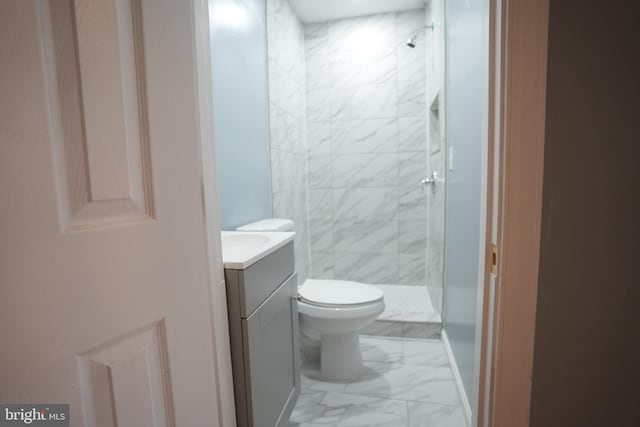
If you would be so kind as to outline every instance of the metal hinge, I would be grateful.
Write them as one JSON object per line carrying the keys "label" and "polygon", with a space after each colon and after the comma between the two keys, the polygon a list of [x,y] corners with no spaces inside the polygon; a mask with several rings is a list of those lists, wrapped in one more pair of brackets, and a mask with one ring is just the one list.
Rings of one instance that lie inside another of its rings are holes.
{"label": "metal hinge", "polygon": [[490,272],[495,276],[497,276],[498,266],[498,246],[492,243],[491,246],[490,267]]}

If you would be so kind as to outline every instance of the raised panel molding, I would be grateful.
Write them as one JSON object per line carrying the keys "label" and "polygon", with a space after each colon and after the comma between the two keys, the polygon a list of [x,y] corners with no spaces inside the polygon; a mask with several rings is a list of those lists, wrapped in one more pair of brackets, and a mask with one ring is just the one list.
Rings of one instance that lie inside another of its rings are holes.
{"label": "raised panel molding", "polygon": [[167,427],[174,426],[173,407],[168,371],[164,325],[161,321],[75,357],[82,399],[85,425],[89,427],[115,427],[119,426],[154,427]]}
{"label": "raised panel molding", "polygon": [[154,216],[153,208],[145,70],[141,0],[51,0],[39,2],[39,13],[54,145],[54,159],[62,227],[67,232],[149,220]]}

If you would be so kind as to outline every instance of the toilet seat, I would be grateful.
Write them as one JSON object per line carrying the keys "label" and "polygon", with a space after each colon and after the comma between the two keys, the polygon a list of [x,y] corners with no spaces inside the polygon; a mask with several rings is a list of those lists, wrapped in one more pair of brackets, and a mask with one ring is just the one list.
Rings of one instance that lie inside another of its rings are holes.
{"label": "toilet seat", "polygon": [[299,289],[298,293],[301,301],[307,304],[319,307],[332,308],[336,309],[345,308],[353,308],[372,305],[376,305],[383,300],[384,295],[382,291],[374,286],[351,281],[307,279]]}

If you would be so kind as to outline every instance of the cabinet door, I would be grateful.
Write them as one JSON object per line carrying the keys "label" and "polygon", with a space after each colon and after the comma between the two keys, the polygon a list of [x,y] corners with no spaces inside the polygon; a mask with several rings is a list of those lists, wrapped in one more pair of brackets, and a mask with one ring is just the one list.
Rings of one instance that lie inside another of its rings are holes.
{"label": "cabinet door", "polygon": [[245,354],[245,367],[247,374],[247,398],[249,402],[249,424],[254,427],[288,426],[288,418],[300,392],[299,356],[298,343],[298,318],[297,301],[293,298],[296,292],[296,278],[295,273],[286,281],[248,318],[242,320]]}

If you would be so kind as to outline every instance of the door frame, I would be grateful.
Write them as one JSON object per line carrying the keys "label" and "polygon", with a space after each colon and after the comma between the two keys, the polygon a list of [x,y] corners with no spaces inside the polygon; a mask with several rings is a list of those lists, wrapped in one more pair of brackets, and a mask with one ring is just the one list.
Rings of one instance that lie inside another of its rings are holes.
{"label": "door frame", "polygon": [[[485,24],[487,39],[485,43],[486,72],[485,107],[483,130],[483,163],[486,171],[483,175],[483,208],[480,265],[477,326],[474,377],[473,426],[494,427],[529,426],[535,328],[541,224],[545,121],[549,0],[490,0],[485,3]],[[492,244],[497,247],[497,268],[495,274],[491,273]]]}
{"label": "door frame", "polygon": [[[477,325],[474,376],[474,391],[472,425],[490,427],[527,426],[529,422],[541,223],[542,187],[545,123],[547,42],[549,0],[486,0],[484,9],[485,41],[485,75],[483,127],[483,155],[481,239]],[[236,425],[225,288],[222,259],[214,140],[210,37],[208,0],[193,0],[194,42],[199,99],[198,105],[202,154],[202,184],[211,288],[212,342],[216,366],[218,425],[231,426]],[[497,275],[490,272],[491,244],[498,246]]]}
{"label": "door frame", "polygon": [[194,53],[196,64],[197,81],[199,134],[201,145],[201,162],[202,166],[201,189],[204,209],[203,213],[206,237],[206,250],[209,268],[212,345],[216,368],[217,401],[211,403],[217,406],[218,426],[236,426],[236,420],[230,344],[226,289],[222,257],[220,216],[216,169],[216,157],[213,118],[213,97],[211,55],[211,41],[209,0],[193,0]]}

